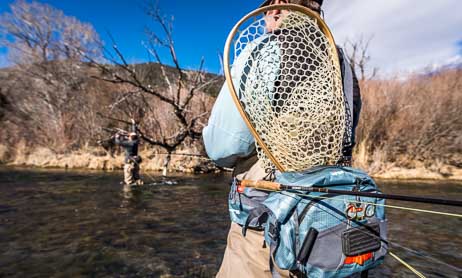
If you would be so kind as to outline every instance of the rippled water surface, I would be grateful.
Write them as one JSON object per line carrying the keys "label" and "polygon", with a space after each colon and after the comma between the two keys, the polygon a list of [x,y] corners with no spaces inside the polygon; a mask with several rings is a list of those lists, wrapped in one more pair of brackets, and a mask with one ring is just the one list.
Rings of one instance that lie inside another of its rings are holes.
{"label": "rippled water surface", "polygon": [[[229,174],[197,175],[175,175],[166,180],[157,175],[145,176],[145,181],[157,183],[127,192],[119,182],[123,173],[86,172],[57,170],[35,170],[0,168],[0,276],[34,277],[63,276],[117,276],[212,277],[217,272],[224,251],[229,223],[227,208],[227,197]],[[389,227],[389,236],[394,252],[428,277],[462,277],[462,218],[458,218],[392,209],[388,209]],[[384,192],[462,199],[462,184],[453,182],[389,182],[379,182]],[[371,272],[370,277],[413,277],[412,273],[391,257],[387,257],[385,264]],[[387,204],[409,206],[458,213],[462,210],[449,207],[391,201]]]}

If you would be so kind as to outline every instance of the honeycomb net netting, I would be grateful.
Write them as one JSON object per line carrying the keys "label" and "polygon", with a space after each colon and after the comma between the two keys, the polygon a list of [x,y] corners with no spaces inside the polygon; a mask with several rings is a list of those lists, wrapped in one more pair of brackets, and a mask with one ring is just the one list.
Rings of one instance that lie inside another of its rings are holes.
{"label": "honeycomb net netting", "polygon": [[[317,19],[296,11],[283,11],[275,16],[260,14],[248,20],[242,25],[233,42],[231,75],[238,99],[251,124],[267,149],[279,163],[285,171],[302,171],[318,165],[328,165],[337,163],[341,157],[342,143],[345,131],[345,100],[343,95],[341,73],[335,54],[336,48],[318,26]],[[274,164],[256,142],[258,156],[268,170],[274,168]]]}

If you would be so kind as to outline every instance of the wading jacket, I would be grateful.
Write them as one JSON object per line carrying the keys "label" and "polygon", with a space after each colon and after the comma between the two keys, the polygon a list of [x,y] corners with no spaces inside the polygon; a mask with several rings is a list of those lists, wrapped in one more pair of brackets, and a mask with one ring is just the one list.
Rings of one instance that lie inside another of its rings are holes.
{"label": "wading jacket", "polygon": [[139,141],[138,139],[134,140],[121,140],[118,138],[115,139],[116,144],[117,144],[123,147],[125,151],[125,163],[128,163],[134,159],[132,158],[138,155],[138,149]]}
{"label": "wading jacket", "polygon": [[[240,163],[255,155],[255,141],[250,131],[239,113],[230,93],[227,84],[224,84],[213,107],[212,112],[207,125],[203,131],[203,139],[208,156],[219,166],[231,168],[241,166]],[[355,143],[355,130],[358,123],[361,107],[361,99],[358,81],[348,62],[344,57],[343,50],[338,47],[342,74],[344,95],[348,103],[349,114],[352,125],[350,144],[344,144],[343,150],[343,154],[347,161],[351,157],[352,149]],[[233,65],[232,71],[241,71],[240,65]],[[233,73],[232,76],[239,76],[241,75]],[[234,79],[235,84],[239,82]]]}
{"label": "wading jacket", "polygon": [[[239,113],[230,93],[227,84],[224,84],[215,103],[207,125],[203,131],[203,138],[205,147],[208,155],[217,165],[230,168],[234,167],[234,171],[233,176],[239,179],[261,180],[268,176],[268,174],[263,167],[257,157],[256,152],[255,141],[253,136]],[[347,102],[346,108],[347,108],[346,114],[350,123],[351,132],[346,132],[346,134],[351,134],[351,138],[344,138],[343,157],[342,163],[350,161],[352,149],[354,145],[355,129],[358,123],[359,116],[361,105],[361,100],[358,82],[348,62],[344,59],[343,51],[339,48],[339,53],[343,83],[344,96]],[[241,198],[241,202],[250,208],[259,206],[268,197],[268,193],[254,189],[250,189]],[[245,62],[245,57],[235,62],[232,69],[232,74],[233,78],[240,78]],[[235,217],[230,206],[230,215],[233,222],[243,225],[242,221]],[[260,224],[254,221],[249,224],[249,228],[254,228],[261,229]],[[236,84],[240,80],[232,80]]]}

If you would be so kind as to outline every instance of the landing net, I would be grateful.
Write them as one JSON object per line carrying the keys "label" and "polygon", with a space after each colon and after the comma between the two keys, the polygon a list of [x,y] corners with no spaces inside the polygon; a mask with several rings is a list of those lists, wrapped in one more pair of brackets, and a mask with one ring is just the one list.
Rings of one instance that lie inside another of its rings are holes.
{"label": "landing net", "polygon": [[[342,141],[345,130],[345,108],[341,76],[336,47],[321,18],[305,13],[301,9],[293,10],[292,5],[282,5],[257,10],[255,14],[250,14],[238,23],[228,39],[229,49],[229,61],[225,59],[225,71],[229,70],[232,82],[227,78],[233,95],[256,139],[258,155],[267,169],[276,167],[283,171],[301,171],[317,165],[327,165],[337,163],[341,157]],[[234,64],[228,70],[226,62]]]}

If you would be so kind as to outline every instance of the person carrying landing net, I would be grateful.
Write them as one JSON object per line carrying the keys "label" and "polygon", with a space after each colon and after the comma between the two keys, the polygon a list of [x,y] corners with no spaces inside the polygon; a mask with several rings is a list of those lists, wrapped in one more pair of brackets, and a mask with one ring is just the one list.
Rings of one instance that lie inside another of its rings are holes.
{"label": "person carrying landing net", "polygon": [[136,130],[136,123],[132,118],[131,122],[132,122],[131,130],[128,134],[127,138],[123,138],[126,136],[119,133],[115,134],[115,143],[123,147],[125,151],[124,170],[124,185],[141,185],[144,183],[140,178],[139,172],[140,170],[141,157],[138,154],[139,139]]}
{"label": "person carrying landing net", "polygon": [[[268,179],[268,169],[257,152],[255,145],[255,139],[240,114],[233,100],[227,85],[224,84],[215,103],[208,123],[203,132],[203,137],[206,150],[209,157],[222,167],[234,168],[233,176],[240,180],[261,180]],[[275,276],[290,277],[290,272],[277,269],[275,275],[274,267],[269,264],[270,249],[264,245],[263,227],[257,223],[250,223],[245,236],[243,234],[243,226],[234,221],[236,213],[230,206],[230,212],[232,221],[227,240],[227,245],[222,263],[217,277],[270,277]],[[361,105],[360,93],[357,79],[348,62],[344,57],[342,50],[338,48],[343,85],[345,104],[345,131],[342,146],[342,157],[336,164],[343,165],[351,165],[351,156],[354,143],[354,131],[358,122]],[[274,0],[272,1],[264,1],[261,7],[276,4],[297,4],[308,8],[321,15],[322,0]],[[268,193],[260,190],[252,190],[239,195],[241,204],[256,207],[268,198]],[[237,71],[243,71],[237,74],[245,77],[233,82],[238,84],[238,90],[244,90],[252,71],[252,65],[247,61],[241,61],[242,65],[235,65],[240,63],[239,58],[234,62],[232,70]],[[278,10],[271,10],[267,13],[273,21],[265,19],[266,32],[271,33],[278,32]],[[290,80],[284,80],[279,77],[274,77],[269,67],[261,66],[263,70],[269,70],[267,75],[262,76],[263,79],[274,79],[274,87],[285,83],[290,84]],[[259,50],[274,54],[272,48],[271,43],[262,38],[261,43],[267,44]],[[286,101],[281,91],[272,95],[272,102]],[[252,57],[253,53],[247,55],[245,50],[238,55]],[[282,112],[276,106],[275,113],[282,117]],[[264,53],[260,56],[268,57],[269,62],[272,56]],[[248,87],[256,86],[261,78]]]}

